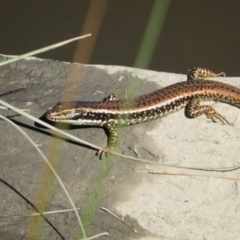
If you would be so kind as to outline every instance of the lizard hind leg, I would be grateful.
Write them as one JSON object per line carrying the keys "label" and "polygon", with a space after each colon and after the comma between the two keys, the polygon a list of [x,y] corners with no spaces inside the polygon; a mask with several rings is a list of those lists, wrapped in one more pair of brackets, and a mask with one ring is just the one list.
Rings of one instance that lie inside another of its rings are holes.
{"label": "lizard hind leg", "polygon": [[208,69],[199,67],[194,67],[196,68],[191,69],[189,74],[188,75],[188,80],[194,80],[206,78],[217,77],[224,77],[227,75],[224,72],[216,73]]}
{"label": "lizard hind leg", "polygon": [[219,113],[210,105],[200,105],[200,101],[198,98],[194,98],[190,100],[186,108],[186,111],[189,117],[194,118],[200,116],[204,114],[210,119],[214,122],[218,122],[215,120],[219,120],[223,125],[225,124],[232,125],[226,118]]}

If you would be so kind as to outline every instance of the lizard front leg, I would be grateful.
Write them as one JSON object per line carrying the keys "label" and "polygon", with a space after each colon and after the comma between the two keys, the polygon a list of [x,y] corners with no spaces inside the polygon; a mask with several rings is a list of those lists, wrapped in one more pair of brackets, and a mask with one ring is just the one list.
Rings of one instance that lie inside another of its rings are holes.
{"label": "lizard front leg", "polygon": [[116,129],[114,124],[110,122],[108,122],[102,126],[107,129],[108,133],[108,142],[106,147],[104,147],[97,152],[97,157],[98,155],[101,160],[103,156],[105,154],[106,154],[114,148],[115,148],[118,142],[118,133]]}

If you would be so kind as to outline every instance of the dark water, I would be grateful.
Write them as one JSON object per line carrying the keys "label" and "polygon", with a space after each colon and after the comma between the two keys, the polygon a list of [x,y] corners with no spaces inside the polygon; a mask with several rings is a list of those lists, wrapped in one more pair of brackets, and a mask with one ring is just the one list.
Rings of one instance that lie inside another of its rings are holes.
{"label": "dark water", "polygon": [[[148,68],[154,70],[161,71],[185,73],[187,69],[197,66],[207,67],[215,71],[225,71],[228,76],[240,76],[240,7],[240,1],[214,0],[203,0],[199,1],[187,0],[176,0],[170,2],[162,30],[158,39],[150,64]],[[86,0],[56,1],[44,1],[40,0],[30,1],[23,0],[15,1],[0,1],[0,30],[1,34],[0,43],[0,53],[17,55],[73,37],[80,35],[91,2]],[[89,63],[94,64],[100,64],[133,66],[138,52],[139,48],[154,2],[153,0],[109,0],[107,6],[99,33]],[[73,43],[67,46],[39,55],[39,57],[72,62],[77,43]]]}

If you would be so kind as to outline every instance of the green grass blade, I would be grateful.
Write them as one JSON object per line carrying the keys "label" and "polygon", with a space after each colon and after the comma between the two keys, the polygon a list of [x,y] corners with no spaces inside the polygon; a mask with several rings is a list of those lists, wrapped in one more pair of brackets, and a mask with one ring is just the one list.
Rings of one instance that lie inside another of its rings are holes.
{"label": "green grass blade", "polygon": [[0,63],[0,67],[4,65],[6,65],[25,58],[28,57],[36,55],[40,53],[42,53],[59,47],[65,45],[74,41],[78,40],[91,36],[91,34],[87,34],[82,36],[77,37],[67,40],[51,45],[37,50],[32,51],[28,53],[10,59]]}

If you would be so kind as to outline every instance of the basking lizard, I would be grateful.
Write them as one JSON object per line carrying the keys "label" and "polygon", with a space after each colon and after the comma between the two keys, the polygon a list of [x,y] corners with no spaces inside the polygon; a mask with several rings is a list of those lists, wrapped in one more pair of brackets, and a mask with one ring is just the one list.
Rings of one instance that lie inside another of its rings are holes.
{"label": "basking lizard", "polygon": [[206,69],[198,68],[193,68],[188,76],[188,81],[180,82],[166,87],[145,95],[136,98],[132,100],[117,100],[113,94],[102,101],[98,102],[86,102],[82,101],[66,102],[61,102],[51,109],[47,111],[45,115],[48,120],[55,122],[61,122],[76,125],[87,125],[100,126],[108,130],[109,136],[107,146],[98,151],[97,154],[101,159],[104,153],[108,153],[117,145],[118,139],[117,127],[132,125],[157,119],[186,107],[186,111],[189,117],[194,118],[204,114],[214,122],[218,120],[225,124],[230,124],[226,118],[219,113],[210,105],[200,105],[200,101],[210,101],[208,100],[223,102],[240,108],[240,89],[227,84],[215,81],[203,80],[202,77],[208,77],[225,76],[225,72],[217,74]]}

